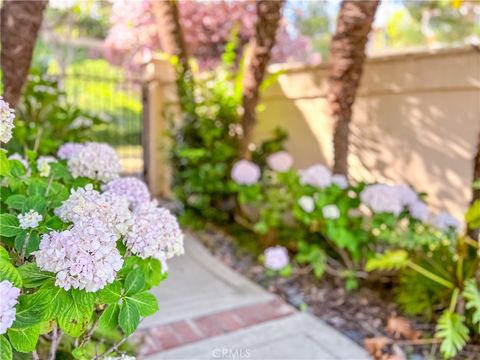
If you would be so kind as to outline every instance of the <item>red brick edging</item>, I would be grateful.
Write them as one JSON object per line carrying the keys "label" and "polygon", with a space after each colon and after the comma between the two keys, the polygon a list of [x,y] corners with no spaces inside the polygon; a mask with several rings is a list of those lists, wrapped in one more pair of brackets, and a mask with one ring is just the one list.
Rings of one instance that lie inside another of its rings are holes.
{"label": "red brick edging", "polygon": [[135,340],[139,345],[139,354],[144,355],[151,355],[162,351],[231,332],[271,320],[281,318],[290,315],[296,310],[278,298],[270,301],[242,307],[190,319],[182,320],[145,329],[138,331],[135,336]]}

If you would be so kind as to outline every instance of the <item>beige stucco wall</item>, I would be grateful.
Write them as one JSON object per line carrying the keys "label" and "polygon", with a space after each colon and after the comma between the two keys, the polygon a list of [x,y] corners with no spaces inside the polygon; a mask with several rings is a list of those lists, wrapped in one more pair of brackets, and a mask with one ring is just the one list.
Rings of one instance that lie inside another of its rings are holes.
{"label": "beige stucco wall", "polygon": [[[439,209],[446,209],[461,217],[470,196],[470,184],[472,176],[472,159],[477,138],[480,131],[480,52],[473,47],[452,49],[368,58],[354,111],[352,126],[350,166],[352,178],[377,181],[408,182],[420,191],[428,192],[430,204]],[[275,127],[280,126],[289,132],[287,147],[294,157],[296,168],[302,168],[318,162],[331,165],[332,159],[332,140],[333,126],[325,99],[328,90],[326,82],[326,65],[312,67],[300,66],[283,67],[277,82],[263,92],[262,99],[265,109],[260,113],[255,135],[256,143],[270,135]],[[165,109],[175,108],[175,90],[173,74],[167,70],[164,61],[155,61],[151,73],[158,79],[152,82],[151,120],[154,124],[150,128],[151,150],[150,162],[152,169],[149,180],[156,193],[163,194],[168,186],[169,171],[165,167],[165,161],[162,133],[165,128],[161,115]],[[272,66],[272,72],[280,69]]]}
{"label": "beige stucco wall", "polygon": [[[467,48],[444,50],[370,58],[367,62],[358,97],[354,107],[352,126],[350,165],[352,178],[357,179],[411,183],[417,190],[428,192],[430,204],[439,209],[447,209],[461,217],[470,196],[470,184],[472,177],[472,159],[480,128],[480,52],[472,47]],[[297,67],[285,69],[278,81],[263,93],[262,99],[265,109],[260,113],[255,135],[256,142],[268,136],[277,125],[289,132],[287,147],[294,157],[297,168],[301,168],[318,162],[331,165],[333,156],[332,147],[333,126],[325,99],[327,90],[325,66],[311,67]]]}

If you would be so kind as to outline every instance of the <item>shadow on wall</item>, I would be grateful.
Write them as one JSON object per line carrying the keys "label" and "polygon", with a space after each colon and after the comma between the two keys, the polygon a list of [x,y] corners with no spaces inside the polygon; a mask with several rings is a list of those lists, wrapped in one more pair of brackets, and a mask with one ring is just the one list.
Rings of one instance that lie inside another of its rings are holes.
{"label": "shadow on wall", "polygon": [[[358,180],[402,182],[409,183],[417,189],[428,193],[428,201],[435,209],[447,209],[460,219],[470,198],[470,188],[472,177],[472,161],[480,128],[480,55],[471,48],[445,50],[434,53],[426,53],[369,59],[355,108],[352,125],[350,166],[352,177]],[[325,99],[326,89],[325,79],[326,71],[325,67],[297,69],[280,76],[278,83],[267,90],[264,96],[265,111],[261,113],[256,138],[264,138],[276,125],[285,128],[289,134],[287,147],[294,157],[299,169],[318,162],[330,165],[332,158],[332,135],[333,129]]]}

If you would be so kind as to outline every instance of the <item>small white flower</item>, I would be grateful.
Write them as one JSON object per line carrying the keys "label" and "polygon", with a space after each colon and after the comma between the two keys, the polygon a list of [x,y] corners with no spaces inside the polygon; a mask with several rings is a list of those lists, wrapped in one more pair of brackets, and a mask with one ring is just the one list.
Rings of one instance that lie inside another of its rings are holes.
{"label": "small white flower", "polygon": [[332,175],[329,169],[324,166],[320,164],[316,164],[304,170],[300,170],[300,180],[301,184],[311,185],[320,188],[324,188],[330,186],[332,182]]}
{"label": "small white flower", "polygon": [[338,186],[339,188],[344,189],[348,188],[349,184],[346,176],[341,174],[336,174],[332,175],[332,183]]}
{"label": "small white flower", "polygon": [[20,289],[13,286],[11,282],[7,280],[0,281],[0,335],[5,334],[12,325],[15,319],[16,315],[16,309],[15,307],[18,302],[17,299],[20,293]]}
{"label": "small white flower", "polygon": [[243,185],[250,185],[255,183],[259,180],[261,173],[260,169],[257,165],[250,161],[246,160],[240,160],[235,163],[232,169],[231,174],[232,179],[238,184]]}
{"label": "small white flower", "polygon": [[48,177],[50,174],[51,168],[50,163],[58,161],[53,157],[51,156],[40,156],[37,160],[37,168],[41,177]]}
{"label": "small white flower", "polygon": [[12,137],[12,131],[14,127],[13,123],[15,116],[15,111],[9,107],[9,104],[2,99],[4,98],[0,96],[0,143],[8,143]]}
{"label": "small white flower", "polygon": [[26,213],[22,214],[18,214],[17,217],[19,221],[19,224],[20,228],[25,229],[30,228],[34,228],[38,227],[39,223],[43,220],[43,216],[39,214],[39,213],[32,209]]}
{"label": "small white flower", "polygon": [[286,248],[282,246],[277,246],[273,247],[270,247],[264,250],[264,263],[266,268],[277,271],[282,269],[289,264],[289,257],[288,252]]}
{"label": "small white flower", "polygon": [[330,204],[332,205],[327,205],[322,208],[322,213],[324,218],[327,219],[338,219],[340,216],[340,212],[338,208],[335,204]]}
{"label": "small white flower", "polygon": [[279,172],[283,172],[287,171],[292,167],[293,163],[293,157],[286,151],[280,151],[272,154],[267,157],[266,161],[269,167],[273,170]]}
{"label": "small white flower", "polygon": [[309,196],[303,196],[298,200],[298,204],[305,212],[309,213],[313,212],[313,211],[315,207],[315,202],[313,198]]}

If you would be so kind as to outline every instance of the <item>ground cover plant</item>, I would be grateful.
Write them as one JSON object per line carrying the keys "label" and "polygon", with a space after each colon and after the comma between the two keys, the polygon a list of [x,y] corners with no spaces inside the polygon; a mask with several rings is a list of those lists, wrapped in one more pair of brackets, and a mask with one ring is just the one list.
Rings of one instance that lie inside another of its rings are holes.
{"label": "ground cover plant", "polygon": [[[183,236],[175,217],[152,200],[145,183],[135,178],[119,178],[121,167],[116,153],[109,145],[98,143],[66,143],[59,148],[56,157],[39,155],[36,151],[30,149],[14,156],[0,148],[0,240],[0,290],[2,294],[0,305],[0,358],[4,360],[16,358],[26,353],[37,359],[73,358],[80,359],[128,359],[133,350],[127,343],[128,338],[135,330],[143,317],[153,314],[159,309],[156,300],[149,290],[160,283],[167,275],[166,259],[183,253]],[[14,111],[0,98],[0,140],[2,145],[9,142],[15,129]]]}

